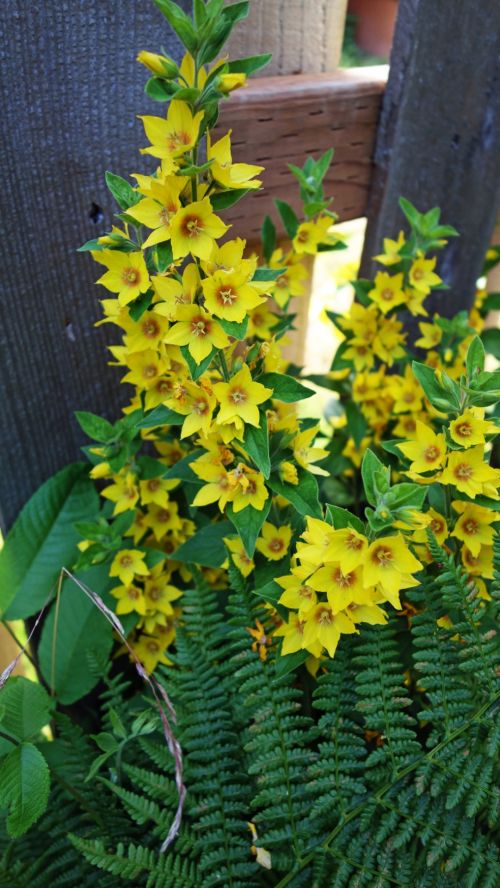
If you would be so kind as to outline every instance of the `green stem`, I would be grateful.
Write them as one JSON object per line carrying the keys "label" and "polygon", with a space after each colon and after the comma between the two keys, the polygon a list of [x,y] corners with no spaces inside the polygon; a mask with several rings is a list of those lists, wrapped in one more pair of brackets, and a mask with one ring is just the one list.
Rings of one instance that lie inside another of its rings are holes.
{"label": "green stem", "polygon": [[222,350],[219,353],[219,361],[222,373],[226,382],[229,382],[230,377],[225,356]]}

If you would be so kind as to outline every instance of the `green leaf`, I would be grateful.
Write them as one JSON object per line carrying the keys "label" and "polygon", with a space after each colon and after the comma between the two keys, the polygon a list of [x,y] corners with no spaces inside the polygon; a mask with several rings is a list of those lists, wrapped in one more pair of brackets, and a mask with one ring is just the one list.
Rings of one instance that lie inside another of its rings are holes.
{"label": "green leaf", "polygon": [[266,479],[269,477],[271,468],[269,450],[269,439],[267,417],[265,411],[261,411],[259,428],[246,424],[243,446],[256,466],[262,473]]}
{"label": "green leaf", "polygon": [[45,811],[48,803],[50,784],[49,768],[41,752],[32,743],[23,743],[16,748],[3,760],[0,772],[0,796],[2,800],[2,807],[10,809],[7,818],[7,833],[13,837],[19,837],[27,831]]}
{"label": "green leaf", "polygon": [[421,221],[422,216],[421,215],[411,202],[404,198],[405,197],[400,197],[399,201],[399,205],[403,213],[412,226],[418,229]]}
{"label": "green leaf", "polygon": [[[460,409],[460,387],[443,372],[441,376],[443,384],[438,383],[435,372],[432,368],[413,360],[412,365],[413,372],[417,380],[421,386],[426,396],[434,407],[441,412],[452,412]],[[446,379],[451,385],[448,389],[443,386]]]}
{"label": "green leaf", "polygon": [[270,261],[272,254],[276,248],[277,238],[276,228],[270,216],[266,215],[263,222],[261,230],[261,237],[263,248],[263,255],[266,262]]}
{"label": "green leaf", "polygon": [[217,352],[215,346],[207,357],[202,360],[200,364],[195,361],[190,352],[188,346],[181,346],[181,352],[188,365],[192,379],[195,381],[207,370],[211,363]]}
{"label": "green leaf", "polygon": [[347,421],[347,425],[349,432],[353,439],[356,446],[359,447],[368,430],[368,427],[365,419],[358,406],[353,401],[348,401],[345,405],[345,410]]}
{"label": "green leaf", "polygon": [[210,200],[212,207],[216,211],[220,211],[229,208],[237,203],[249,193],[250,189],[235,189],[233,190],[223,191],[210,195]]}
{"label": "green leaf", "polygon": [[148,290],[130,303],[128,307],[130,317],[137,322],[149,308],[154,298],[154,291],[151,289]]}
{"label": "green leaf", "polygon": [[321,183],[324,178],[330,167],[334,154],[334,149],[330,148],[323,154],[315,164],[314,173],[315,179]]}
{"label": "green leaf", "polygon": [[272,475],[267,483],[273,492],[282,496],[290,502],[301,515],[306,515],[322,519],[323,514],[318,497],[318,485],[315,475],[298,466],[299,485],[292,485],[283,481],[276,475]]}
{"label": "green leaf", "polygon": [[185,416],[178,413],[163,405],[159,405],[142,418],[137,425],[137,429],[148,429],[166,425],[179,425],[184,422]]}
{"label": "green leaf", "polygon": [[122,210],[126,210],[136,204],[141,199],[141,195],[136,192],[128,182],[121,177],[106,170],[105,177],[106,183],[109,190]]}
{"label": "green leaf", "polygon": [[284,273],[286,269],[274,269],[263,267],[259,267],[255,272],[252,280],[257,281],[262,281],[266,282],[270,281],[274,281],[278,278]]}
{"label": "green leaf", "polygon": [[249,505],[238,512],[234,512],[232,505],[229,505],[226,510],[227,516],[237,531],[243,543],[247,555],[252,558],[254,554],[256,542],[261,530],[262,526],[266,520],[271,507],[271,497],[268,497],[262,510],[258,510]]}
{"label": "green leaf", "polygon": [[313,396],[316,393],[311,389],[303,385],[295,378],[286,374],[276,373],[273,372],[264,374],[258,378],[258,382],[274,390],[272,397],[285,403],[294,403]]}
{"label": "green leaf", "polygon": [[189,51],[193,56],[197,49],[197,37],[195,29],[191,20],[179,6],[171,0],[154,0],[156,5],[167,20],[183,44]]}
{"label": "green leaf", "polygon": [[[95,667],[97,663],[102,665],[102,672],[113,646],[112,627],[93,602],[70,578],[66,578],[62,588],[59,605],[54,603],[43,627],[38,652],[41,673],[62,704],[68,705],[82,698],[98,683],[101,674]],[[101,597],[110,584],[107,565],[99,565],[76,575],[87,586]]]}
{"label": "green leaf", "polygon": [[299,220],[295,212],[289,204],[279,199],[275,199],[275,204],[280,216],[287,234],[290,239],[294,238],[297,232],[299,225]]}
{"label": "green leaf", "polygon": [[278,657],[275,662],[275,669],[276,679],[281,679],[292,671],[294,671],[304,664],[310,655],[307,650],[300,650],[292,654]]}
{"label": "green leaf", "polygon": [[0,612],[9,620],[24,619],[38,611],[54,591],[61,568],[71,566],[78,555],[77,544],[81,538],[74,528],[75,522],[94,518],[99,508],[99,498],[94,486],[87,475],[87,465],[76,463],[68,466],[52,477],[39,488],[24,507],[10,532],[0,553]]}
{"label": "green leaf", "polygon": [[260,69],[269,63],[272,57],[272,53],[266,53],[245,58],[232,60],[228,62],[228,71],[231,73],[243,73],[248,76]]}
{"label": "green leaf", "polygon": [[500,292],[493,292],[488,294],[481,307],[481,313],[482,315],[486,314],[491,311],[500,311]]}
{"label": "green leaf", "polygon": [[488,328],[482,332],[481,336],[486,352],[493,355],[498,360],[500,360],[500,330],[493,328]]}
{"label": "green leaf", "polygon": [[156,245],[156,262],[159,273],[162,273],[173,263],[173,254],[171,242],[167,241]]}
{"label": "green leaf", "polygon": [[486,355],[483,343],[479,336],[475,336],[472,340],[469,346],[466,357],[466,364],[467,374],[470,380],[484,370],[485,359]]}
{"label": "green leaf", "polygon": [[0,693],[0,699],[3,709],[3,713],[0,719],[0,726],[2,731],[21,741],[30,739],[40,731],[50,720],[53,702],[43,687],[38,683],[21,676],[17,676],[10,679]]}
{"label": "green leaf", "polygon": [[105,419],[90,412],[82,411],[76,411],[74,415],[82,429],[88,437],[95,441],[102,443],[106,443],[116,436],[116,432],[112,424]]}
{"label": "green leaf", "polygon": [[349,527],[364,535],[365,530],[364,525],[360,518],[354,515],[349,511],[339,506],[326,503],[326,509],[327,521],[330,517],[332,525],[336,529],[341,529]]}
{"label": "green leaf", "polygon": [[372,450],[368,448],[364,454],[361,466],[361,472],[366,496],[369,503],[376,505],[380,495],[388,492],[390,481],[390,469],[381,462]]}
{"label": "green leaf", "polygon": [[191,452],[181,459],[168,469],[164,476],[165,478],[180,479],[191,482],[196,483],[200,485],[204,483],[196,475],[190,467],[191,462],[192,462],[206,452],[199,448]]}
{"label": "green leaf", "polygon": [[178,85],[174,82],[158,77],[151,77],[147,82],[145,86],[145,93],[153,100],[159,102],[169,102],[179,89]]}
{"label": "green leaf", "polygon": [[233,531],[230,521],[225,520],[215,523],[206,525],[201,528],[188,540],[179,547],[170,557],[184,563],[191,563],[206,567],[219,568],[224,561],[227,554],[223,540],[227,536]]}
{"label": "green leaf", "polygon": [[245,338],[248,326],[249,319],[247,315],[241,323],[233,322],[220,318],[219,317],[218,321],[223,330],[230,336],[238,340],[242,340]]}

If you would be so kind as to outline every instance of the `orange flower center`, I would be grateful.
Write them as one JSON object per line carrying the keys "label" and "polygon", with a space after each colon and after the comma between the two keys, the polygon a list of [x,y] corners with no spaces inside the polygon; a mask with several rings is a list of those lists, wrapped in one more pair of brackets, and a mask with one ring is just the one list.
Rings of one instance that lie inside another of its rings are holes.
{"label": "orange flower center", "polygon": [[466,421],[464,421],[455,426],[455,433],[460,437],[467,438],[471,435],[473,431],[472,427],[470,423]]}
{"label": "orange flower center", "polygon": [[237,299],[237,293],[231,286],[227,286],[223,288],[221,287],[217,292],[217,297],[219,302],[223,305],[227,305],[231,306]]}
{"label": "orange flower center", "polygon": [[311,599],[313,595],[313,591],[312,588],[307,585],[303,585],[299,588],[298,593],[299,597],[307,599]]}
{"label": "orange flower center", "polygon": [[159,646],[155,641],[151,640],[147,642],[147,649],[150,653],[155,654],[160,650]]}
{"label": "orange flower center", "polygon": [[386,301],[390,301],[394,298],[394,294],[392,290],[388,288],[385,288],[381,293],[381,298]]}
{"label": "orange flower center", "polygon": [[160,331],[160,327],[158,323],[153,319],[147,319],[142,326],[142,331],[143,335],[147,338],[154,339],[159,335]]}
{"label": "orange flower center", "polygon": [[335,583],[342,588],[349,588],[354,584],[356,579],[355,572],[351,572],[346,575],[343,574],[340,568],[336,568],[332,574],[332,578]]}
{"label": "orange flower center", "polygon": [[140,281],[140,272],[136,269],[132,267],[127,267],[129,268],[125,268],[122,274],[122,278],[123,282],[127,285],[132,286],[136,284]]}
{"label": "orange flower center", "polygon": [[144,378],[149,379],[154,378],[157,374],[158,370],[157,366],[153,364],[149,364],[144,366],[142,374]]}
{"label": "orange flower center", "polygon": [[333,614],[330,608],[323,607],[319,609],[316,615],[316,619],[319,624],[323,626],[328,626],[332,624],[334,620]]}
{"label": "orange flower center", "polygon": [[161,480],[159,479],[152,479],[147,482],[147,487],[149,491],[154,492],[158,490],[161,486]]}
{"label": "orange flower center", "polygon": [[244,403],[247,399],[247,393],[240,389],[232,389],[229,396],[230,400],[235,404]]}
{"label": "orange flower center", "polygon": [[133,587],[131,587],[130,589],[129,587],[127,594],[130,599],[134,600],[138,599],[140,594],[139,590]]}
{"label": "orange flower center", "polygon": [[279,538],[274,538],[270,540],[268,545],[269,549],[274,552],[281,552],[284,548],[284,541]]}
{"label": "orange flower center", "polygon": [[196,414],[200,416],[205,415],[208,411],[208,403],[203,400],[199,400],[193,403],[193,409]]}
{"label": "orange flower center", "polygon": [[464,532],[469,535],[475,535],[480,530],[480,525],[476,521],[472,519],[468,519],[468,520],[464,522],[463,527]]}
{"label": "orange flower center", "polygon": [[412,271],[412,275],[413,279],[418,281],[422,279],[423,275],[423,271],[421,268],[417,268]]}
{"label": "orange flower center", "polygon": [[430,524],[430,528],[435,535],[440,534],[444,529],[444,522],[438,519],[434,518]]}
{"label": "orange flower center", "polygon": [[156,601],[160,599],[162,595],[162,591],[160,587],[155,586],[151,588],[149,592],[149,596],[152,600]]}
{"label": "orange flower center", "polygon": [[275,285],[281,289],[285,289],[288,287],[289,283],[289,278],[287,274],[283,274],[276,280]]}
{"label": "orange flower center", "polygon": [[389,567],[393,561],[394,556],[391,550],[383,546],[377,546],[374,550],[372,554],[372,559],[379,567],[385,568]]}
{"label": "orange flower center", "polygon": [[474,470],[472,466],[466,463],[460,463],[455,467],[454,474],[457,479],[462,480],[467,480],[471,478],[474,474]]}
{"label": "orange flower center", "polygon": [[191,330],[194,335],[198,337],[203,337],[209,334],[210,330],[210,324],[204,318],[200,317],[194,317],[191,323]]}
{"label": "orange flower center", "polygon": [[185,237],[192,238],[198,237],[203,231],[203,221],[199,217],[193,216],[186,216],[183,221],[182,226],[182,231]]}
{"label": "orange flower center", "polygon": [[160,523],[165,523],[169,521],[171,517],[171,512],[167,509],[160,509],[157,514],[157,521]]}
{"label": "orange flower center", "polygon": [[357,551],[363,547],[363,540],[359,539],[353,534],[349,534],[346,539],[346,545],[348,549]]}
{"label": "orange flower center", "polygon": [[120,564],[124,567],[130,567],[133,563],[133,559],[128,555],[122,555],[120,559]]}
{"label": "orange flower center", "polygon": [[167,139],[167,146],[170,151],[174,151],[180,147],[185,145],[189,145],[191,140],[189,134],[183,131],[178,132],[173,130],[169,135]]}
{"label": "orange flower center", "polygon": [[437,460],[440,456],[440,449],[435,445],[429,445],[424,451],[424,457],[427,462],[431,463]]}

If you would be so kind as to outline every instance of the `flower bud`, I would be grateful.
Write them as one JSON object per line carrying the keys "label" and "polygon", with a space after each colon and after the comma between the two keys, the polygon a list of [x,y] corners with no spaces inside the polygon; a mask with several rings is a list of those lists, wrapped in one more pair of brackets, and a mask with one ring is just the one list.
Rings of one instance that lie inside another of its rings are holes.
{"label": "flower bud", "polygon": [[220,92],[226,95],[235,90],[246,85],[247,76],[243,73],[232,73],[221,75],[219,85]]}
{"label": "flower bud", "polygon": [[170,79],[176,77],[179,72],[177,64],[169,58],[164,56],[146,51],[141,51],[137,57],[137,61],[144,65],[150,71],[156,75],[165,77]]}

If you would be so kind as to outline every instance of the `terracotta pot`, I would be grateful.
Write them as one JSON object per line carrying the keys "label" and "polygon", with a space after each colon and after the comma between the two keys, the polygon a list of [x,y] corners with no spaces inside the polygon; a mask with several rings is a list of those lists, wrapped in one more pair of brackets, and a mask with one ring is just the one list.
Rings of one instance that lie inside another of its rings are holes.
{"label": "terracotta pot", "polygon": [[348,12],[357,17],[356,30],[356,43],[367,53],[385,58],[389,58],[398,8],[398,0],[349,0]]}

